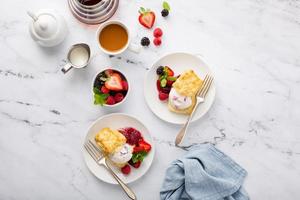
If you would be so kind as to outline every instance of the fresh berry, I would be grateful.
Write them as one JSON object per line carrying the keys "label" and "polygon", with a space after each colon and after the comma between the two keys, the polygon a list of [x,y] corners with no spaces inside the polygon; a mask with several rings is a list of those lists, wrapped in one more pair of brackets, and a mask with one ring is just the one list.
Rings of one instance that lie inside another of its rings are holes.
{"label": "fresh berry", "polygon": [[133,149],[133,153],[137,153],[140,152],[145,151],[145,148],[142,146],[135,146]]}
{"label": "fresh berry", "polygon": [[174,82],[175,81],[169,80],[167,80],[167,86],[171,87]]}
{"label": "fresh berry", "polygon": [[129,127],[130,128],[126,128],[119,130],[126,138],[126,142],[131,145],[138,145],[139,140],[142,138],[141,133],[137,130],[133,128]]}
{"label": "fresh berry", "polygon": [[[106,76],[107,77],[109,77],[114,73],[112,69],[107,69],[107,71],[106,69],[104,73]],[[105,78],[104,76],[100,76],[103,77]]]}
{"label": "fresh berry", "polygon": [[130,173],[131,169],[129,165],[127,163],[125,166],[121,168],[122,173],[126,175],[128,175]]}
{"label": "fresh berry", "polygon": [[140,24],[149,29],[151,29],[155,21],[155,13],[148,9],[147,10],[142,7],[141,7],[139,11],[140,15],[139,16],[139,20]]}
{"label": "fresh berry", "polygon": [[173,71],[170,67],[166,66],[165,65],[165,69],[168,74],[168,76],[174,76],[174,72]]}
{"label": "fresh berry", "polygon": [[140,140],[138,144],[139,144],[139,147],[143,147],[147,153],[148,152],[151,150],[151,145],[145,141],[144,140]]}
{"label": "fresh berry", "polygon": [[162,91],[162,86],[161,88],[160,80],[157,80],[156,85],[157,85],[157,89],[158,91]]}
{"label": "fresh berry", "polygon": [[164,87],[163,89],[162,87],[160,91],[166,94],[169,94],[171,89],[171,87]]}
{"label": "fresh berry", "polygon": [[119,91],[123,89],[122,83],[120,82],[122,82],[122,78],[121,78],[120,74],[116,73],[112,73],[108,79],[105,83],[105,87],[110,90],[117,91]]}
{"label": "fresh berry", "polygon": [[167,17],[169,15],[169,11],[167,9],[163,9],[161,12],[161,14],[163,17]]}
{"label": "fresh berry", "polygon": [[156,71],[157,75],[163,75],[164,71],[164,67],[163,66],[159,66]]}
{"label": "fresh berry", "polygon": [[148,37],[143,37],[141,40],[141,45],[144,46],[149,46],[150,45],[150,41]]}
{"label": "fresh berry", "polygon": [[114,97],[112,96],[108,96],[106,100],[106,104],[110,105],[114,105],[116,103]]}
{"label": "fresh berry", "polygon": [[156,28],[153,33],[153,34],[155,38],[160,37],[164,34],[163,33],[161,29],[160,28]]}
{"label": "fresh berry", "polygon": [[116,103],[120,102],[124,99],[124,95],[121,93],[116,93],[114,97],[114,99]]}
{"label": "fresh berry", "polygon": [[159,91],[159,99],[162,101],[167,100],[169,96],[169,94],[167,93],[165,93],[161,91]]}
{"label": "fresh berry", "polygon": [[124,80],[123,79],[122,84],[123,90],[127,91],[128,89],[128,82]]}
{"label": "fresh berry", "polygon": [[109,90],[104,86],[101,87],[101,92],[104,94],[108,94],[109,92]]}
{"label": "fresh berry", "polygon": [[135,168],[139,168],[141,164],[141,161],[137,161],[135,164],[134,162],[132,166]]}
{"label": "fresh berry", "polygon": [[161,38],[154,38],[153,42],[155,46],[157,46],[161,45]]}

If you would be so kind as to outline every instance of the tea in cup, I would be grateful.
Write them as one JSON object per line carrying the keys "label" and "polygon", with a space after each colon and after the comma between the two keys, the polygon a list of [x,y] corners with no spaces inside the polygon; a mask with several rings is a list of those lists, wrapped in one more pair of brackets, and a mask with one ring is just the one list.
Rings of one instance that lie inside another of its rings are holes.
{"label": "tea in cup", "polygon": [[110,55],[116,55],[121,53],[125,51],[127,48],[132,51],[136,53],[138,53],[140,49],[137,45],[131,44],[130,43],[130,37],[128,29],[122,22],[118,21],[108,21],[104,23],[98,28],[98,30],[96,36],[97,41],[101,50],[106,53]]}

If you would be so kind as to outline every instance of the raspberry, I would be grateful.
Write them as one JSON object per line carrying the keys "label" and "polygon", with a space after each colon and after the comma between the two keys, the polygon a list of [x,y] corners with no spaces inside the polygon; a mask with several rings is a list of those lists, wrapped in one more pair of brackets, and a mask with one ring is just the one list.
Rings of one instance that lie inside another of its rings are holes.
{"label": "raspberry", "polygon": [[169,94],[161,92],[159,92],[159,99],[162,101],[167,100],[169,96]]}
{"label": "raspberry", "polygon": [[155,38],[153,41],[154,45],[158,46],[161,45],[161,38]]}
{"label": "raspberry", "polygon": [[167,80],[167,86],[171,87],[174,82],[175,81]]}
{"label": "raspberry", "polygon": [[114,97],[112,96],[108,96],[108,98],[106,100],[106,104],[110,105],[114,105],[116,103]]}
{"label": "raspberry", "polygon": [[162,36],[163,34],[162,30],[160,28],[156,28],[153,33],[154,37],[157,38]]}
{"label": "raspberry", "polygon": [[141,164],[141,161],[139,161],[135,163],[132,165],[134,168],[139,168]]}
{"label": "raspberry", "polygon": [[101,92],[104,94],[108,94],[109,93],[109,89],[108,89],[104,86],[101,87]]}
{"label": "raspberry", "polygon": [[117,93],[116,95],[115,93],[114,99],[116,103],[120,102],[124,99],[124,95],[121,93]]}
{"label": "raspberry", "polygon": [[130,128],[125,128],[120,130],[120,131],[126,138],[128,144],[133,145],[138,145],[139,140],[142,138],[141,133],[137,130],[133,128],[129,127]]}
{"label": "raspberry", "polygon": [[131,169],[129,165],[127,163],[125,166],[121,168],[122,173],[126,175],[128,175],[130,173]]}

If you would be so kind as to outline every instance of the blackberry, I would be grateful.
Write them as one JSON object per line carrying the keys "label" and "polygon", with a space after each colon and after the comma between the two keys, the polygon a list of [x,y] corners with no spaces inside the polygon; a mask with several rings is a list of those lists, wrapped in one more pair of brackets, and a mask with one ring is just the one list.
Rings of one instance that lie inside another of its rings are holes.
{"label": "blackberry", "polygon": [[159,66],[156,71],[157,75],[163,75],[164,71],[164,67],[163,66]]}
{"label": "blackberry", "polygon": [[149,46],[150,45],[150,41],[148,37],[143,37],[141,40],[141,45],[144,46]]}
{"label": "blackberry", "polygon": [[169,11],[167,9],[163,9],[161,12],[161,14],[164,18],[165,17],[169,15]]}

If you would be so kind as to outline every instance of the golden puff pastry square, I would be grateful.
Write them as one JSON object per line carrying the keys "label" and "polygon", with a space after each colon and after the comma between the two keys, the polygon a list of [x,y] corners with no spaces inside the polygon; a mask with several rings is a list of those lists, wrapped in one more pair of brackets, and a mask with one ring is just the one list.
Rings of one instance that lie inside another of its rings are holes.
{"label": "golden puff pastry square", "polygon": [[184,96],[188,96],[191,97],[195,95],[197,95],[196,94],[200,88],[203,82],[193,70],[186,70],[186,71],[182,73],[178,79],[173,83],[172,87],[180,94]]}
{"label": "golden puff pastry square", "polygon": [[104,128],[98,132],[95,137],[95,139],[96,143],[100,146],[103,151],[109,154],[114,152],[117,148],[125,144],[126,143],[126,139],[124,135],[118,131],[117,130],[113,130],[109,128]]}

